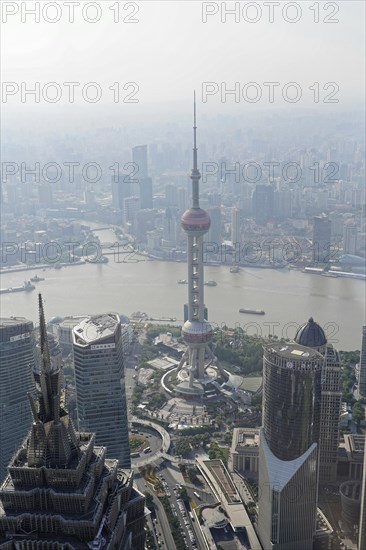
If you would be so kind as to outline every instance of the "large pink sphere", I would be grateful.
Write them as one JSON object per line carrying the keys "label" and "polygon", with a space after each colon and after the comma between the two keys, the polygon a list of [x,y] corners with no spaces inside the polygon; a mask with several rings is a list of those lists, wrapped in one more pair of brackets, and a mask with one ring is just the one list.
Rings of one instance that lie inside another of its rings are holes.
{"label": "large pink sphere", "polygon": [[207,212],[200,208],[191,208],[183,213],[181,220],[181,224],[183,229],[188,232],[193,231],[198,232],[206,232],[209,230],[211,223],[210,218]]}

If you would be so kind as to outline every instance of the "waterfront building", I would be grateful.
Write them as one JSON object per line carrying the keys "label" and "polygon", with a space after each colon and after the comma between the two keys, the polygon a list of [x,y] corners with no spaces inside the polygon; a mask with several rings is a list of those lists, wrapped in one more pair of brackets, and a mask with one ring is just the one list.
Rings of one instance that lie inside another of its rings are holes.
{"label": "waterfront building", "polygon": [[331,256],[331,222],[329,218],[325,216],[315,216],[313,223],[313,230],[312,257],[313,263],[329,263]]}
{"label": "waterfront building", "polygon": [[210,243],[217,245],[218,250],[220,246],[222,241],[221,223],[222,219],[220,206],[215,206],[213,207],[208,207],[207,211],[211,221],[210,229],[209,230],[206,241]]}
{"label": "waterfront building", "polygon": [[141,182],[147,178],[148,178],[148,156],[147,145],[140,145],[132,148],[132,161],[134,165],[134,174],[131,180],[131,193],[141,199],[140,189],[141,191]]}
{"label": "waterfront building", "polygon": [[153,192],[152,177],[146,177],[139,180],[139,185],[140,207],[142,209],[153,209]]}
{"label": "waterfront building", "polygon": [[125,174],[121,173],[116,173],[111,178],[112,203],[112,205],[115,209],[123,211],[123,202],[125,198],[131,196],[131,184],[126,178]]}
{"label": "waterfront building", "polygon": [[319,352],[295,343],[277,343],[264,346],[263,371],[263,426],[260,430],[259,457],[259,485],[260,489],[258,501],[258,533],[262,546],[267,550],[312,550],[316,522],[318,472],[318,447],[321,404],[321,373],[323,357]]}
{"label": "waterfront building", "polygon": [[130,233],[134,234],[136,230],[136,217],[137,213],[140,209],[140,200],[138,196],[132,196],[124,199],[123,202],[123,218],[125,226],[130,227]]}
{"label": "waterfront building", "polygon": [[85,431],[96,433],[96,443],[107,447],[107,457],[117,458],[120,466],[124,468],[131,468],[130,455],[124,373],[123,346],[119,315],[115,313],[107,313],[86,318],[73,328],[73,349],[79,429]]}
{"label": "waterfront building", "polygon": [[36,389],[29,396],[33,420],[29,434],[10,462],[6,479],[0,488],[0,549],[5,550],[88,550],[93,549],[144,550],[144,496],[133,487],[133,471],[119,469],[117,459],[106,459],[106,448],[95,444],[95,434],[76,431],[65,407],[61,389],[61,368],[51,363],[41,296],[39,296],[41,365],[39,369],[33,369],[33,375]]}
{"label": "waterfront building", "polygon": [[253,212],[255,219],[255,223],[258,225],[265,225],[273,215],[274,199],[274,190],[272,185],[267,185],[257,184],[255,187],[252,198],[252,204]]}
{"label": "waterfront building", "polygon": [[234,247],[235,247],[236,242],[240,244],[241,240],[240,214],[240,209],[234,207],[232,210],[231,217],[231,241]]}
{"label": "waterfront building", "polygon": [[165,212],[163,219],[163,231],[162,248],[172,248],[176,246],[176,222],[174,214],[173,216],[172,208],[168,207]]}
{"label": "waterfront building", "polygon": [[347,220],[344,225],[343,242],[343,254],[356,255],[357,251],[357,234],[358,236],[357,226],[354,220]]}

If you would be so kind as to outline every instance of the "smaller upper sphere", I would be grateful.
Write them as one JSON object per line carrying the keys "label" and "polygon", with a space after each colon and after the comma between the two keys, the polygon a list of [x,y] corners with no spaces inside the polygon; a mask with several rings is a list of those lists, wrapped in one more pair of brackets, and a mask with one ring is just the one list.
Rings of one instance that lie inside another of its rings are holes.
{"label": "smaller upper sphere", "polygon": [[191,208],[186,210],[182,216],[181,221],[182,228],[186,231],[201,231],[206,232],[209,230],[211,223],[210,218],[207,212],[200,208]]}
{"label": "smaller upper sphere", "polygon": [[295,336],[295,342],[301,345],[308,347],[317,348],[326,345],[327,341],[324,331],[320,325],[314,321],[312,317],[310,317],[307,323],[300,327],[297,332]]}

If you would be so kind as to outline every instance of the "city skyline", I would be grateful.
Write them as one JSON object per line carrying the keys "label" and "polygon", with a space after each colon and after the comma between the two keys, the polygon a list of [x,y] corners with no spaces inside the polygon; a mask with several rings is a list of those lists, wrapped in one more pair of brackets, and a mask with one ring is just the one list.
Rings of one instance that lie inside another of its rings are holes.
{"label": "city skyline", "polygon": [[96,0],[42,2],[0,1],[2,80],[1,90],[0,259],[0,550],[258,550],[364,550],[366,525],[366,279],[365,3],[358,0],[286,1]]}

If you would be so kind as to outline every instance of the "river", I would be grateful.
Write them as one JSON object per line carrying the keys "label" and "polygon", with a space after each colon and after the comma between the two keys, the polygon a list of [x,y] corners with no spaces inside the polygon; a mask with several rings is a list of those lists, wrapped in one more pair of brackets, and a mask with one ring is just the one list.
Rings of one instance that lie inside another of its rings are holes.
{"label": "river", "polygon": [[[219,283],[214,287],[205,287],[205,300],[211,322],[231,327],[239,325],[250,334],[271,334],[292,338],[298,325],[303,323],[311,316],[324,327],[329,341],[339,349],[348,350],[360,349],[362,325],[365,321],[365,281],[342,278],[331,278],[307,274],[297,271],[246,268],[235,274],[230,272],[228,266],[205,266],[205,280],[212,279]],[[111,255],[109,264],[87,264],[56,269],[38,270],[4,274],[1,279],[1,288],[23,285],[23,281],[36,273],[46,279],[36,284],[36,291],[1,295],[1,316],[23,316],[37,322],[37,293],[41,292],[44,298],[47,319],[57,315],[62,316],[114,311],[128,315],[135,311],[143,311],[154,317],[176,317],[180,321],[183,317],[183,305],[187,300],[187,285],[178,285],[176,280],[186,278],[187,266],[183,263],[144,260],[137,263],[116,263]],[[240,314],[238,310],[243,307],[248,308],[262,309],[267,313],[263,316]]]}

